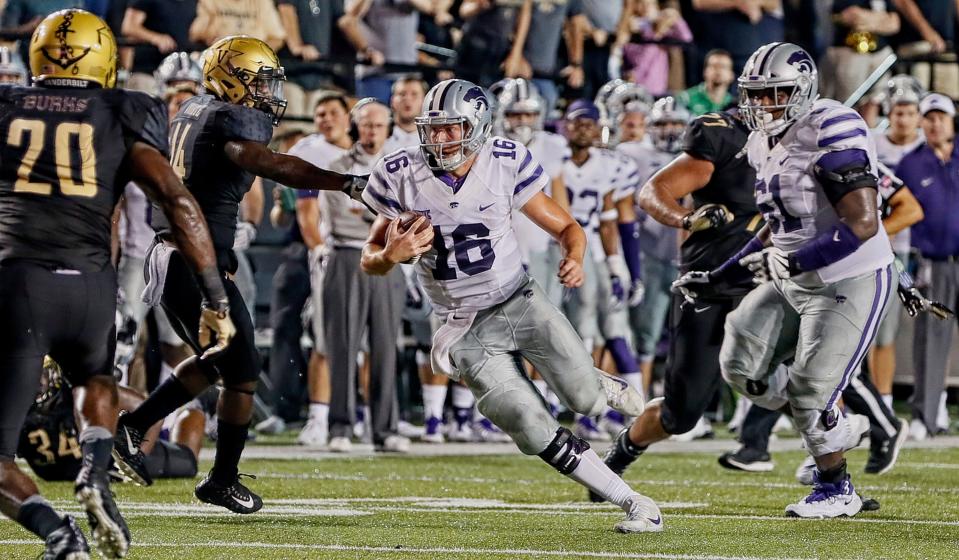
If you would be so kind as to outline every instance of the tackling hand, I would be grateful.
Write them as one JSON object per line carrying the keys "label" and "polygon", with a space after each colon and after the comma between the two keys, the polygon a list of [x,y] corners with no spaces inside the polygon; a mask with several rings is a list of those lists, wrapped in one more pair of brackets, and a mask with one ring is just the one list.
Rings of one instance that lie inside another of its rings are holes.
{"label": "tackling hand", "polygon": [[748,268],[754,275],[754,280],[757,284],[775,279],[782,280],[790,277],[789,262],[788,255],[783,251],[775,247],[767,247],[761,251],[750,254],[740,259],[739,264],[744,267]]}
{"label": "tackling hand", "polygon": [[712,278],[709,272],[705,271],[691,271],[686,273],[671,284],[670,292],[681,295],[691,304],[698,296],[697,287],[706,287],[712,283]]}
{"label": "tackling hand", "polygon": [[733,221],[734,216],[724,205],[718,204],[705,204],[683,217],[682,223],[682,227],[691,232],[696,232],[714,228],[719,228]]}

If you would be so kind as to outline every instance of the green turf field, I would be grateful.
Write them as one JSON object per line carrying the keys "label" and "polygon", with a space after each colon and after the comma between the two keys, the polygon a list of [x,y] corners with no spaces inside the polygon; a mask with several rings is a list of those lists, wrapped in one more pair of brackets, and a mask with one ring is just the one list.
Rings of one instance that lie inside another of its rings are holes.
{"label": "green turf field", "polygon": [[[881,558],[958,559],[959,550],[959,449],[906,449],[895,471],[878,478],[860,474],[867,452],[857,449],[850,458],[857,487],[862,494],[880,499],[882,510],[848,520],[808,521],[782,518],[783,507],[806,493],[791,477],[803,454],[799,451],[776,453],[777,470],[767,474],[732,473],[719,468],[713,453],[649,453],[626,474],[628,482],[661,503],[666,531],[660,534],[620,535],[611,529],[621,514],[611,506],[585,503],[583,490],[536,459],[515,455],[438,457],[370,457],[312,460],[245,460],[241,469],[259,477],[249,485],[265,497],[264,510],[246,518],[200,504],[191,498],[194,481],[160,481],[150,489],[118,484],[116,492],[135,539],[128,558],[189,559],[426,558]],[[7,519],[0,523],[0,558],[35,558],[43,549],[33,537]],[[40,488],[58,507],[76,512],[67,484],[46,484]]]}

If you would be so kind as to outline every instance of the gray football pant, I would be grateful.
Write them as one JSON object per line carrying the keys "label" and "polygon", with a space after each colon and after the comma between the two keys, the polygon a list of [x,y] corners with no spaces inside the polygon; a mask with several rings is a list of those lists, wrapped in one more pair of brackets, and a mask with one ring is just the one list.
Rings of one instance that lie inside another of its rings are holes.
{"label": "gray football pant", "polygon": [[[913,417],[922,420],[931,434],[935,432],[940,396],[945,386],[946,371],[954,326],[953,321],[943,321],[935,318],[929,313],[920,313],[915,322],[913,355],[915,376],[912,400],[912,409]],[[929,262],[931,273],[928,289],[924,290],[927,297],[936,300],[953,309],[959,304],[959,262]]]}
{"label": "gray football pant", "polygon": [[[873,339],[890,300],[895,295],[897,279],[891,266],[857,277],[823,285],[814,274],[801,275],[798,281],[791,279],[764,283],[745,296],[738,308],[727,316],[724,341],[720,354],[720,364],[724,378],[752,400],[768,408],[778,408],[775,402],[761,402],[772,397],[773,374],[779,364],[787,361],[788,379],[785,383],[783,396],[794,409],[825,411],[831,409],[858,368]],[[770,385],[770,394],[764,394],[762,383]]]}
{"label": "gray football pant", "polygon": [[397,344],[401,326],[401,315],[405,300],[405,283],[401,269],[397,266],[387,276],[372,276],[363,272],[360,266],[361,250],[349,248],[335,248],[330,255],[326,270],[323,288],[323,312],[326,347],[331,379],[331,398],[329,418],[330,432],[333,437],[351,437],[356,405],[357,356],[361,349],[362,334],[368,331],[370,354],[370,393],[366,399],[370,409],[373,441],[378,444],[397,432],[398,410],[396,386]]}
{"label": "gray football pant", "polygon": [[540,394],[527,377],[520,358],[524,358],[532,364],[564,405],[575,412],[586,415],[600,414],[606,406],[606,397],[590,354],[566,317],[551,303],[535,281],[530,279],[505,302],[479,313],[468,331],[450,350],[451,363],[475,396],[480,412],[511,436],[522,452],[531,455],[538,454],[546,449],[560,426],[550,413]]}

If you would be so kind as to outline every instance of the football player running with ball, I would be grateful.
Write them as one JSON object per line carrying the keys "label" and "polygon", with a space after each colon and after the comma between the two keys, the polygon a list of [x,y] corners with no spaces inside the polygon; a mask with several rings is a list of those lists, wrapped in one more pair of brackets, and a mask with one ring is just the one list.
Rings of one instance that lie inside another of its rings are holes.
{"label": "football player running with ball", "polygon": [[757,50],[748,60],[739,81],[741,114],[751,133],[746,147],[750,163],[757,171],[756,201],[768,224],[742,251],[712,272],[689,272],[674,284],[689,291],[749,270],[761,284],[746,296],[737,309],[727,316],[720,361],[723,378],[756,404],[769,409],[782,409],[791,415],[817,465],[811,495],[785,508],[788,517],[825,518],[856,515],[863,505],[847,474],[844,447],[850,428],[837,403],[871,343],[898,281],[892,269],[893,257],[888,237],[880,231],[875,150],[867,135],[867,125],[857,113],[833,100],[818,98],[818,75],[813,59],[802,49],[789,43],[772,43]]}
{"label": "football player running with ball", "polygon": [[[628,515],[615,526],[621,532],[661,532],[663,525],[659,507],[650,499],[635,492],[600,460],[589,444],[558,424],[525,374],[521,357],[533,364],[567,408],[587,416],[601,413],[606,405],[633,416],[643,411],[642,397],[625,383],[594,368],[590,355],[568,321],[524,270],[512,224],[512,210],[519,209],[557,240],[563,254],[557,273],[564,287],[582,286],[586,238],[579,224],[542,191],[550,179],[524,146],[503,138],[491,138],[490,101],[481,88],[465,80],[447,80],[435,86],[425,98],[422,115],[416,120],[421,144],[386,155],[375,167],[362,199],[379,213],[363,252],[362,265],[366,273],[383,275],[400,263],[419,258],[415,268],[434,310],[445,322],[434,335],[432,357],[434,369],[464,380],[476,397],[480,412],[511,436],[523,453],[540,457],[554,468],[621,507]],[[400,214],[410,210],[422,216],[408,228],[400,228]]]}

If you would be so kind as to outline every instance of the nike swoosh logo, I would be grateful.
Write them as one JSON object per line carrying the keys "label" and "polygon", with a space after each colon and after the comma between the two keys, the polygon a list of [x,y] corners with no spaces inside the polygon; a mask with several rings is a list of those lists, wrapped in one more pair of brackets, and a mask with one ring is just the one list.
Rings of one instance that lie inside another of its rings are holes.
{"label": "nike swoosh logo", "polygon": [[254,503],[252,497],[247,498],[244,500],[234,496],[234,500],[239,504],[247,508],[249,508],[253,507]]}
{"label": "nike swoosh logo", "polygon": [[646,519],[655,525],[657,525],[661,524],[661,516],[656,516],[658,517],[654,519],[646,517]]}
{"label": "nike swoosh logo", "polygon": [[839,232],[837,230],[834,234],[833,239],[834,242],[840,242]]}
{"label": "nike swoosh logo", "polygon": [[494,205],[495,205],[495,203],[492,203],[486,206],[480,205],[479,209],[481,213],[482,212]]}
{"label": "nike swoosh logo", "polygon": [[694,308],[695,313],[701,313],[706,311],[712,307],[710,306],[705,306],[707,307],[699,308]]}
{"label": "nike swoosh logo", "polygon": [[128,453],[132,455],[137,454],[138,450],[132,441],[128,430],[124,430],[125,437],[128,448]]}

